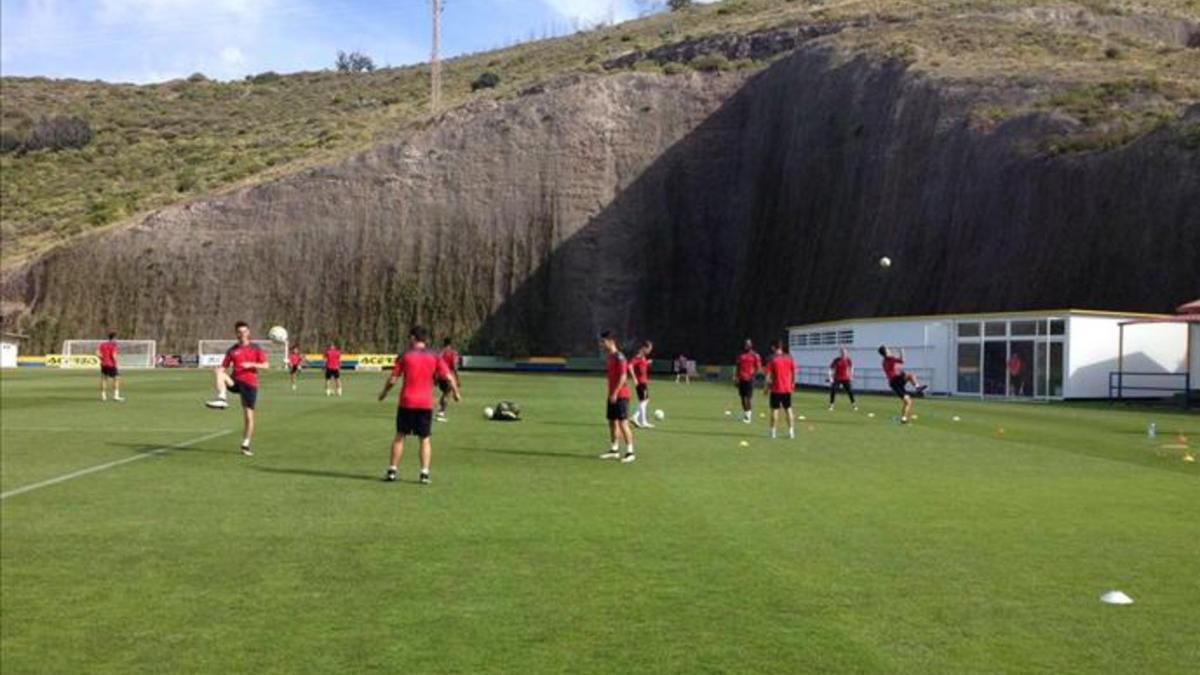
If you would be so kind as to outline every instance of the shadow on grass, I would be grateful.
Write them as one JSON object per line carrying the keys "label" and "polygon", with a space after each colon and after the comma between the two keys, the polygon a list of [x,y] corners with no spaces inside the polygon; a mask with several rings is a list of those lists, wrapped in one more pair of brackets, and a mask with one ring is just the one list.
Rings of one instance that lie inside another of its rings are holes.
{"label": "shadow on grass", "polygon": [[380,476],[341,472],[327,470],[260,466],[251,466],[253,470],[262,472],[293,475],[363,481],[384,482]]}
{"label": "shadow on grass", "polygon": [[460,447],[455,450],[465,450],[475,452],[482,452],[501,455],[540,457],[567,459],[594,460],[595,456],[588,454],[558,453],[532,450],[522,450],[478,447]]}
{"label": "shadow on grass", "polygon": [[136,454],[151,454],[155,453],[166,454],[177,452],[192,452],[216,454],[238,454],[236,441],[226,449],[220,449],[216,447],[204,447],[204,445],[193,445],[183,446],[167,444],[155,444],[120,442],[108,442],[107,446],[129,448]]}

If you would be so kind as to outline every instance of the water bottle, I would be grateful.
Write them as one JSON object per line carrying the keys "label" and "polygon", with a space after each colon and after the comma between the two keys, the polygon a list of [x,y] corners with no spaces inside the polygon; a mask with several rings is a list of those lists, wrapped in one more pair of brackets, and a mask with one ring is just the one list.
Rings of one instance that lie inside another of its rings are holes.
{"label": "water bottle", "polygon": [[1152,422],[1147,426],[1147,434],[1148,438],[1152,439],[1156,438],[1157,428],[1156,423]]}

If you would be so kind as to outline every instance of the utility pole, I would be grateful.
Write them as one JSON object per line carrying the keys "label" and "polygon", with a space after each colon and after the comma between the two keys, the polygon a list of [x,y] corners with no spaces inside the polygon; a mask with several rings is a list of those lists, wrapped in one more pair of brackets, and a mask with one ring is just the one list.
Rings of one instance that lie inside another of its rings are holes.
{"label": "utility pole", "polygon": [[439,52],[440,30],[440,17],[443,0],[431,0],[432,20],[432,49],[430,65],[431,69],[431,84],[430,105],[432,114],[437,114],[441,104],[441,66]]}

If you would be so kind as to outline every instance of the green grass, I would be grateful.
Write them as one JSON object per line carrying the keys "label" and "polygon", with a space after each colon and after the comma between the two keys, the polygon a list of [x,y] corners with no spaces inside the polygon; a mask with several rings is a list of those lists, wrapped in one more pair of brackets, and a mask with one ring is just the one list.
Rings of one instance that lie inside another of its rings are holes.
{"label": "green grass", "polygon": [[[98,402],[91,372],[5,372],[0,391],[0,487],[5,491],[223,430],[230,434],[4,499],[0,561],[0,655],[6,672],[871,672],[1185,672],[1198,662],[1196,561],[1200,559],[1199,468],[1168,447],[1177,432],[1200,437],[1200,418],[1172,412],[1086,406],[919,401],[917,423],[905,428],[889,422],[894,400],[864,396],[862,412],[826,412],[818,394],[799,395],[799,439],[769,442],[760,421],[750,428],[725,417],[733,392],[725,386],[656,384],[654,405],[668,412],[659,428],[638,435],[639,461],[628,466],[595,458],[606,444],[599,377],[465,374],[465,400],[436,431],[432,487],[414,485],[416,456],[405,456],[400,484],[381,483],[395,402],[375,403],[379,374],[351,374],[344,399],[326,399],[311,372],[296,395],[273,372],[263,390],[254,458],[235,453],[239,413],[204,410],[205,372],[128,373],[125,405]],[[519,424],[486,423],[477,411],[503,397],[522,402],[527,419]],[[1136,598],[1133,607],[1103,606],[1097,596],[1116,587]],[[1154,442],[1143,433],[1150,418],[1163,430]]]}

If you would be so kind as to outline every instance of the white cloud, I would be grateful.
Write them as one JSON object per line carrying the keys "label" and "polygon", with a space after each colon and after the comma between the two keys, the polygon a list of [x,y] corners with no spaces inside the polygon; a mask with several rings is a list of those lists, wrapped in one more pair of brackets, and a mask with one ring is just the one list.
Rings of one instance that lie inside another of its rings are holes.
{"label": "white cloud", "polygon": [[245,62],[245,56],[240,48],[233,46],[226,46],[220,53],[220,58],[222,62],[228,66],[235,67],[241,67]]}
{"label": "white cloud", "polygon": [[589,23],[616,21],[623,21],[636,16],[630,0],[541,0],[544,4],[563,18],[571,20],[578,20]]}

